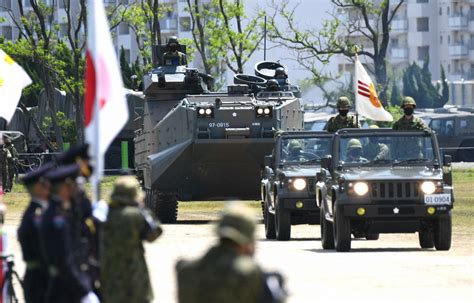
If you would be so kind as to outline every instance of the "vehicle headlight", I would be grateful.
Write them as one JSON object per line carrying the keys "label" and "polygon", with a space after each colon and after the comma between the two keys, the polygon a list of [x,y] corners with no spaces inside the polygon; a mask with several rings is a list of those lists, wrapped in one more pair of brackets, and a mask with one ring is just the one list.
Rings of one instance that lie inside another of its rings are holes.
{"label": "vehicle headlight", "polygon": [[301,178],[298,178],[293,181],[293,186],[296,190],[300,190],[300,191],[306,188],[306,180]]}
{"label": "vehicle headlight", "polygon": [[264,114],[266,115],[270,114],[270,109],[269,108],[265,108],[264,110]]}
{"label": "vehicle headlight", "polygon": [[421,190],[422,190],[424,194],[433,194],[435,192],[436,188],[434,182],[430,181],[426,181],[421,184]]}
{"label": "vehicle headlight", "polygon": [[264,111],[262,108],[258,108],[257,110],[257,114],[262,115]]}
{"label": "vehicle headlight", "polygon": [[354,185],[354,191],[357,195],[362,196],[367,194],[369,190],[367,183],[363,182],[356,182]]}
{"label": "vehicle headlight", "polygon": [[212,113],[212,109],[208,108],[205,110],[206,115],[211,115]]}
{"label": "vehicle headlight", "polygon": [[200,115],[204,115],[205,113],[205,109],[204,108],[200,108],[198,112]]}

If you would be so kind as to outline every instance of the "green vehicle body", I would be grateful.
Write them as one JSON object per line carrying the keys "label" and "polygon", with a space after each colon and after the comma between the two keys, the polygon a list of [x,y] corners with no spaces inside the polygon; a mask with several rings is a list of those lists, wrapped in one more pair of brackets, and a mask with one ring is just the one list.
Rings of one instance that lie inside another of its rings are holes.
{"label": "green vehicle body", "polygon": [[[439,250],[449,250],[451,243],[451,211],[454,201],[451,168],[451,157],[447,154],[442,159],[435,134],[431,132],[396,131],[389,129],[344,129],[338,131],[333,138],[332,155],[322,159],[321,169],[316,176],[316,203],[321,209],[321,238],[323,249],[335,249],[338,251],[347,251],[351,249],[351,234],[355,238],[365,238],[369,240],[377,240],[380,233],[418,233],[421,248],[430,248],[434,246]],[[381,160],[352,164],[344,160],[342,144],[355,137],[363,141],[372,137],[380,139],[385,138],[386,145],[390,148],[391,156]],[[420,142],[420,158],[403,160],[403,155],[410,150],[405,151],[402,144],[396,145],[399,140],[419,140],[414,142]],[[435,187],[434,192],[429,195],[425,194],[423,189],[425,185],[429,188]]]}

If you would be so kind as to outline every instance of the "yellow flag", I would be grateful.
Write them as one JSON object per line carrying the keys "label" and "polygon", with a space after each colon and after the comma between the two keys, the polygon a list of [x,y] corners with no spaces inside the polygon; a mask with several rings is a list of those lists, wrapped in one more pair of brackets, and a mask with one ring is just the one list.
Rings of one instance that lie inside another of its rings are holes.
{"label": "yellow flag", "polygon": [[5,118],[9,123],[13,115],[20,99],[23,88],[32,83],[32,81],[26,72],[9,56],[2,50],[0,48],[0,117]]}

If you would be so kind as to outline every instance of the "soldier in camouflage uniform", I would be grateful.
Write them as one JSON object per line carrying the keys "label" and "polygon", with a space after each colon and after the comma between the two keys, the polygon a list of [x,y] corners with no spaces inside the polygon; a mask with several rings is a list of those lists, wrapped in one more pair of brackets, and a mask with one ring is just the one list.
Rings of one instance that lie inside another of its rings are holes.
{"label": "soldier in camouflage uniform", "polygon": [[4,144],[0,152],[1,154],[0,158],[1,164],[0,162],[2,172],[3,188],[5,192],[9,192],[12,190],[13,182],[16,172],[16,165],[18,157],[18,153],[15,148],[11,142],[9,138],[4,137],[3,140]]}
{"label": "soldier in camouflage uniform", "polygon": [[329,132],[335,132],[340,129],[345,128],[360,128],[360,124],[356,120],[354,116],[348,114],[351,104],[350,100],[346,97],[340,97],[336,104],[339,114],[334,117],[330,118],[325,128]]}
{"label": "soldier in camouflage uniform", "polygon": [[[366,158],[371,161],[390,159],[390,151],[387,145],[382,143],[379,143],[377,137],[369,137],[368,142],[363,148],[363,153]],[[379,127],[378,126],[374,124],[369,127],[369,128],[374,129],[378,129]]]}
{"label": "soldier in camouflage uniform", "polygon": [[172,36],[168,39],[167,46],[167,52],[164,53],[163,56],[162,64],[166,66],[170,66],[187,65],[187,61],[186,56],[185,54],[179,51],[180,44],[176,36]]}
{"label": "soldier in camouflage uniform", "polygon": [[351,163],[366,163],[369,161],[364,157],[362,157],[362,145],[360,141],[360,140],[353,138],[354,139],[350,139],[347,145],[346,150],[346,162]]}
{"label": "soldier in camouflage uniform", "polygon": [[393,124],[392,128],[395,130],[422,130],[429,131],[430,129],[423,121],[423,120],[413,115],[416,104],[415,100],[411,97],[407,96],[403,98],[401,106],[405,114],[397,121]]}
{"label": "soldier in camouflage uniform", "polygon": [[160,224],[149,211],[143,207],[143,201],[144,195],[136,178],[131,176],[121,176],[115,183],[111,196],[110,207],[107,219],[103,227],[102,247],[100,256],[101,264],[101,291],[103,302],[108,303],[128,303],[133,302],[144,303],[153,301],[153,293],[148,270],[144,255],[143,241],[151,242],[158,238],[162,232]]}
{"label": "soldier in camouflage uniform", "polygon": [[[255,261],[253,257],[255,249],[255,240],[254,236],[255,226],[253,215],[248,208],[241,204],[232,204],[225,212],[220,220],[216,229],[220,241],[199,259],[194,261],[179,261],[176,266],[178,285],[178,298],[180,303],[202,303],[215,302],[238,303],[276,302],[284,302],[286,295],[281,289],[272,293],[267,286],[266,275]],[[280,275],[278,282],[282,283]]]}

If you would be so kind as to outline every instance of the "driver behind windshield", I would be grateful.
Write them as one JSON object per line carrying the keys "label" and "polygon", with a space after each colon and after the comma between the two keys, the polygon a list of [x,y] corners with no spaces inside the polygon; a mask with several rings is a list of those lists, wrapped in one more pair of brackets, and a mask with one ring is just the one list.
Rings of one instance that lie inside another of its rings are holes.
{"label": "driver behind windshield", "polygon": [[[390,159],[390,151],[387,145],[382,143],[379,143],[379,138],[377,137],[368,137],[368,142],[364,145],[363,149],[363,153],[366,158],[371,161],[382,160]],[[377,129],[380,128],[376,125],[372,125],[368,128],[373,129]]]}
{"label": "driver behind windshield", "polygon": [[350,139],[347,145],[346,154],[346,162],[355,163],[367,163],[368,161],[366,158],[362,157],[362,145],[358,139],[352,138],[354,139]]}
{"label": "driver behind windshield", "polygon": [[299,161],[303,158],[301,154],[303,146],[302,145],[298,140],[291,140],[288,145],[288,154],[286,158],[287,161]]}

